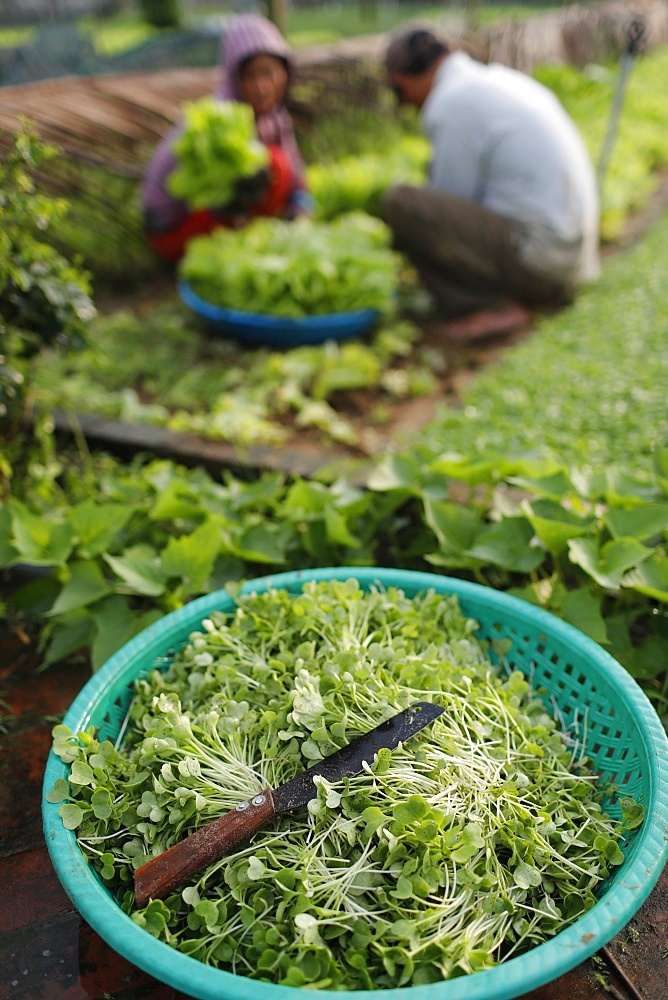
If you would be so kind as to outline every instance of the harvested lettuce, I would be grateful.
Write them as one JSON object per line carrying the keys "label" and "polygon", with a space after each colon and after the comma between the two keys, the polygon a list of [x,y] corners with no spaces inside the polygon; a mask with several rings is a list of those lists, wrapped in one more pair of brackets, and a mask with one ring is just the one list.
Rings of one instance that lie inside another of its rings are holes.
{"label": "harvested lettuce", "polygon": [[243,311],[285,317],[301,317],[369,309],[385,312],[391,309],[396,291],[398,258],[390,248],[390,232],[383,222],[363,213],[350,213],[330,223],[318,223],[306,217],[290,222],[272,218],[257,219],[241,230],[220,229],[191,241],[180,265],[180,274],[199,297],[214,305]]}
{"label": "harvested lettuce", "polygon": [[179,160],[177,168],[168,176],[167,185],[171,194],[183,200],[193,209],[222,207],[233,199],[236,183],[240,178],[253,176],[269,165],[268,149],[257,139],[253,112],[249,105],[233,101],[224,101],[208,96],[186,105],[184,111],[184,128],[172,147]]}

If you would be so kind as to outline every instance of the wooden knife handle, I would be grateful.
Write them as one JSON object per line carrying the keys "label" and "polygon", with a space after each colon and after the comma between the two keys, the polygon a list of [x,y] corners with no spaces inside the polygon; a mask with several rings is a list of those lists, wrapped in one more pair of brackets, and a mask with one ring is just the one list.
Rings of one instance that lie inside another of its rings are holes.
{"label": "wooden knife handle", "polygon": [[199,873],[211,863],[233,850],[266,824],[275,816],[276,808],[270,787],[238,805],[234,809],[202,827],[183,840],[141,866],[134,873],[135,898],[138,908],[144,907],[151,898],[164,898],[181,884]]}

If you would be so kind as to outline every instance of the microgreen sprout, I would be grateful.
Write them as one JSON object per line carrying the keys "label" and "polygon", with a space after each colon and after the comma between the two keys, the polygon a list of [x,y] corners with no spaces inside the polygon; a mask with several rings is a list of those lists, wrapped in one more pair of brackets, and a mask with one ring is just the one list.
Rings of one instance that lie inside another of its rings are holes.
{"label": "microgreen sprout", "polygon": [[[148,932],[203,962],[270,982],[314,988],[363,989],[416,985],[485,969],[550,938],[593,906],[597,887],[624,858],[618,841],[642,821],[642,809],[625,799],[619,825],[606,816],[596,778],[586,770],[582,718],[564,735],[521,673],[493,667],[484,645],[475,639],[476,623],[462,614],[456,598],[428,592],[411,599],[395,587],[364,592],[354,580],[307,583],[297,595],[271,589],[261,594],[240,595],[231,614],[213,613],[166,668],[135,682],[122,742],[98,742],[92,730],[74,735],[62,725],[54,728],[54,751],[71,766],[69,781],[60,778],[50,795],[68,828],[76,830],[80,847],[133,919]],[[234,853],[217,861],[188,886],[137,911],[131,889],[133,869],[268,785],[277,786],[419,699],[443,704],[445,712],[425,730],[393,751],[381,751],[358,775],[333,782],[318,777],[308,806],[281,818]]]}

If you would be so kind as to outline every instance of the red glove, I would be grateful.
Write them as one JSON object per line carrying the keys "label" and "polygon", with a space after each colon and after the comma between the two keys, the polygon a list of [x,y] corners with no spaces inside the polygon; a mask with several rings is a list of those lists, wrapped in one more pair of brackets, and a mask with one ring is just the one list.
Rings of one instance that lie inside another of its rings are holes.
{"label": "red glove", "polygon": [[[208,234],[220,226],[235,228],[244,223],[243,217],[227,216],[225,209],[213,210],[204,209],[192,212],[177,226],[165,233],[148,235],[148,240],[154,251],[165,260],[175,263],[182,257],[189,241],[195,236]],[[281,147],[269,145],[268,148],[270,159],[268,170],[269,179],[257,202],[243,211],[246,219],[281,215],[289,200],[294,184],[294,171],[288,156]]]}
{"label": "red glove", "polygon": [[254,218],[258,216],[274,216],[282,214],[291,194],[294,184],[294,170],[288,156],[281,146],[269,145],[268,150],[270,158],[269,171],[269,183],[261,198],[249,211],[249,217]]}

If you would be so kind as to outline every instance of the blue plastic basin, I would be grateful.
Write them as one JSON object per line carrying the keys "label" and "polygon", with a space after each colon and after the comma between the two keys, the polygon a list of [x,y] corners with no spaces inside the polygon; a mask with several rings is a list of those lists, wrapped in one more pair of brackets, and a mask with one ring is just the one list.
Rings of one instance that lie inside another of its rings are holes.
{"label": "blue plastic basin", "polygon": [[377,310],[369,309],[307,317],[289,318],[242,311],[214,305],[202,299],[195,293],[187,282],[181,281],[178,285],[178,292],[183,302],[206,321],[214,330],[241,341],[277,347],[290,347],[308,344],[318,344],[330,340],[342,341],[359,336],[369,331],[379,319],[380,314]]}

